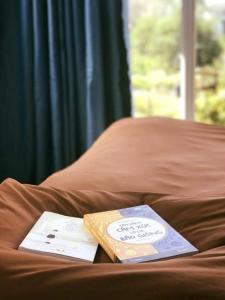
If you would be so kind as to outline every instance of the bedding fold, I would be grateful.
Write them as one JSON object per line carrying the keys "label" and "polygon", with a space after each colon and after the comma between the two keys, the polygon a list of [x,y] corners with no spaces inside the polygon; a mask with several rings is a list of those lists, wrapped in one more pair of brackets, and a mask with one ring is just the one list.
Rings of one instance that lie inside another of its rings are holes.
{"label": "bedding fold", "polygon": [[[143,300],[184,299],[205,300],[209,299],[218,300],[225,298],[225,241],[224,237],[225,227],[225,192],[220,191],[218,196],[210,196],[200,192],[196,195],[170,195],[164,196],[145,193],[129,192],[90,191],[80,190],[67,191],[54,188],[21,184],[14,180],[8,179],[0,185],[0,293],[3,300],[40,300],[58,299],[62,300],[111,299],[132,300],[136,299]],[[20,251],[16,250],[21,241],[44,210],[48,210],[59,213],[77,217],[81,217],[86,213],[116,209],[135,206],[141,204],[148,204],[179,232],[201,251],[196,255],[140,264],[113,264],[100,246],[94,263],[74,262],[61,258]]]}
{"label": "bedding fold", "polygon": [[80,159],[70,166],[63,170],[54,174],[45,180],[41,185],[48,186],[70,190],[75,189],[98,190],[105,190],[113,192],[125,191],[138,192],[145,192],[163,194],[191,193],[193,190],[200,191],[207,190],[208,192],[216,186],[225,186],[225,126],[220,126],[203,124],[194,122],[155,117],[151,118],[134,119],[130,118],[120,120],[109,127],[94,144]]}

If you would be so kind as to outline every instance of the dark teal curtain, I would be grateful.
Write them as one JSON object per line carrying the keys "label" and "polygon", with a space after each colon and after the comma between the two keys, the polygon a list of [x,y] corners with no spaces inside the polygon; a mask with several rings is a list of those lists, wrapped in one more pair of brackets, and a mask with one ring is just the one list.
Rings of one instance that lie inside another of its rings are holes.
{"label": "dark teal curtain", "polygon": [[129,116],[131,111],[129,81],[123,12],[123,2],[119,0],[0,0],[0,156],[0,181],[10,176],[23,182],[39,183],[51,173],[68,165],[81,155],[107,126],[115,120],[125,116]]}

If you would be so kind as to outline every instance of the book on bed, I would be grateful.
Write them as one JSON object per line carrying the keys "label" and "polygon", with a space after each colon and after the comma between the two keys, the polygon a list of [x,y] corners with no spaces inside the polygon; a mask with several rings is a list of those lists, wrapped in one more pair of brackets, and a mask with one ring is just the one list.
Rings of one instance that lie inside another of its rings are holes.
{"label": "book on bed", "polygon": [[83,219],[79,218],[71,217],[45,211],[40,217],[20,245],[18,249],[21,250],[49,255],[62,257],[74,260],[78,260],[87,261],[93,262],[96,252],[98,244],[91,234],[86,230],[83,224]]}
{"label": "book on bed", "polygon": [[164,220],[152,209],[147,204],[134,207],[97,213],[88,214],[84,215],[84,223],[87,228],[93,235],[107,253],[113,262],[128,263],[136,263],[164,259],[193,254],[199,251]]}

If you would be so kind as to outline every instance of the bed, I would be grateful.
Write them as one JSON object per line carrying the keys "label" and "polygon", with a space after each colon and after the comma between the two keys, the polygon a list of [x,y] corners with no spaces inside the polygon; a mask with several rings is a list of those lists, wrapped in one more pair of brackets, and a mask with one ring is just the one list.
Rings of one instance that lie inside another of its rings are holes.
{"label": "bed", "polygon": [[[110,126],[81,158],[69,167],[52,175],[38,186],[20,183],[10,178],[1,183],[0,188],[0,294],[2,300],[53,299],[67,300],[106,299],[128,300],[137,299],[142,300],[161,299],[225,299],[225,155],[225,127],[164,118],[151,118],[137,119],[127,118],[119,121]],[[113,264],[99,246],[94,264],[74,262],[59,258],[17,251],[18,245],[44,210],[48,210],[68,215],[81,217],[86,213],[129,207],[141,204],[149,205],[201,251],[196,255],[161,261],[137,264]]]}

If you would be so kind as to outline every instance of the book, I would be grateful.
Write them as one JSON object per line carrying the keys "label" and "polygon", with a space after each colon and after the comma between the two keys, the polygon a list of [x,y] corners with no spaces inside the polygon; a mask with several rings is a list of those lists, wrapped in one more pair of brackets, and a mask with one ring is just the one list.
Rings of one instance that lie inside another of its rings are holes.
{"label": "book", "polygon": [[68,259],[86,261],[93,262],[96,252],[98,244],[94,238],[85,228],[83,223],[83,219],[61,215],[56,213],[45,211],[40,217],[20,245],[19,244],[18,250],[21,250],[49,255],[63,257]]}
{"label": "book", "polygon": [[88,214],[84,215],[84,224],[89,231],[90,231],[106,252],[113,262],[128,263],[136,263],[163,259],[193,254],[198,252],[198,250],[154,211],[147,205],[141,205],[139,206],[103,212]]}

